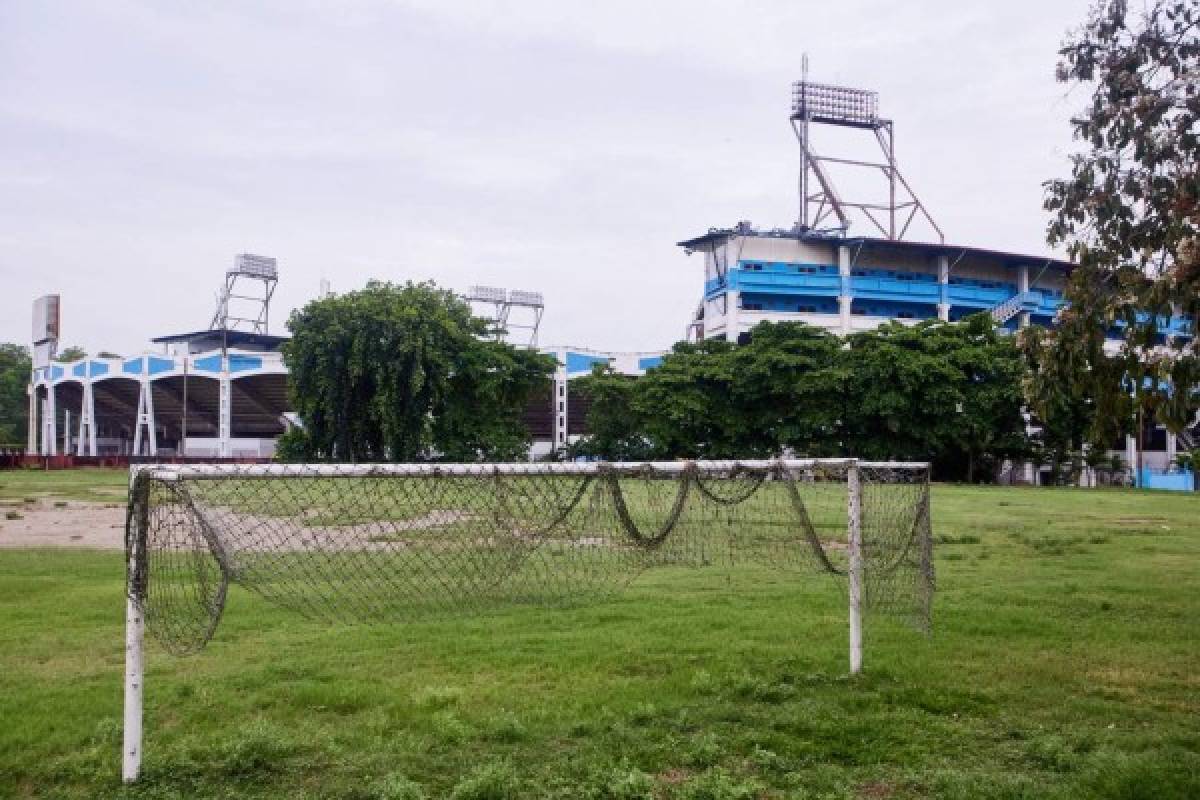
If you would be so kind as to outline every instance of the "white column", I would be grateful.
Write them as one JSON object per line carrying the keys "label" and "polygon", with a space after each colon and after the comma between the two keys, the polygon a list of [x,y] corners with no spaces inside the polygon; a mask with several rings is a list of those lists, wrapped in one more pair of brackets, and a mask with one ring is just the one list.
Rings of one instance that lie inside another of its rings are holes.
{"label": "white column", "polygon": [[76,454],[94,456],[98,454],[96,440],[94,398],[91,379],[87,378],[83,385],[83,391],[76,449]]}
{"label": "white column", "polygon": [[861,488],[859,468],[856,462],[848,466],[847,475],[848,503],[847,508],[848,517],[847,566],[849,605],[849,652],[850,674],[858,674],[862,668],[862,644],[863,640],[862,619],[862,605],[864,597],[861,514]]}
{"label": "white column", "polygon": [[37,434],[39,422],[37,414],[37,392],[36,383],[32,381],[27,388],[28,402],[27,447],[26,453],[30,455],[35,455],[38,451],[38,434]]}
{"label": "white column", "polygon": [[552,452],[564,451],[567,446],[569,399],[569,386],[565,363],[565,353],[563,353],[563,362],[555,372],[553,408],[554,413],[553,440]]}
{"label": "white column", "polygon": [[948,256],[942,255],[937,258],[938,272],[939,298],[938,309],[938,318],[943,321],[949,321],[950,304],[948,292],[949,278],[949,261]]}
{"label": "white column", "polygon": [[1178,446],[1177,441],[1177,435],[1167,430],[1166,435],[1166,457],[1168,465],[1173,464],[1177,454],[1177,450]]}
{"label": "white column", "polygon": [[1133,482],[1135,486],[1139,485],[1141,476],[1137,474],[1137,439],[1131,435],[1126,435],[1126,459],[1127,465],[1133,477]]}
{"label": "white column", "polygon": [[[142,612],[134,598],[134,587],[129,581],[140,558],[143,543],[139,531],[131,539],[128,557],[126,595],[126,644],[122,775],[123,783],[133,783],[138,779],[141,765],[143,724],[144,626]],[[131,487],[136,477],[138,468],[134,467],[130,470]],[[140,526],[140,520],[133,520],[135,525]]]}
{"label": "white column", "polygon": [[56,455],[57,439],[57,428],[55,394],[55,388],[53,383],[47,383],[47,392],[45,400],[42,406],[42,424],[43,428],[42,445],[42,455],[51,456]]}
{"label": "white column", "polygon": [[839,301],[840,325],[842,334],[849,334],[852,330],[852,311],[851,270],[850,250],[848,246],[838,246],[838,264],[840,280]]}
{"label": "white column", "polygon": [[725,337],[726,341],[736,343],[738,338],[739,330],[739,319],[740,291],[732,289],[726,291]]}
{"label": "white column", "polygon": [[137,412],[133,450],[135,455],[143,455],[143,442],[146,446],[147,454],[152,456],[157,453],[156,429],[153,401],[152,384],[148,377],[144,376],[141,381]]}
{"label": "white column", "polygon": [[[1030,291],[1030,286],[1029,265],[1023,264],[1018,267],[1018,292],[1021,296]],[[1030,323],[1030,313],[1022,311],[1018,317],[1018,326],[1021,328],[1027,327]]]}
{"label": "white column", "polygon": [[231,457],[231,380],[228,367],[228,356],[222,356],[222,369],[219,381],[218,455],[223,458]]}

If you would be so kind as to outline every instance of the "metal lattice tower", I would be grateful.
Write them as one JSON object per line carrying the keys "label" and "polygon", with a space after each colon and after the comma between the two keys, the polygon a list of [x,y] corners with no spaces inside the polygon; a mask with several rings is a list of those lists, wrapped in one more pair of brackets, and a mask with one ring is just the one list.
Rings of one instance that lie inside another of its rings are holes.
{"label": "metal lattice tower", "polygon": [[543,295],[539,292],[519,290],[506,290],[502,287],[470,286],[463,297],[471,306],[474,313],[490,322],[497,340],[508,340],[521,346],[536,347],[540,323],[544,310]]}
{"label": "metal lattice tower", "polygon": [[[791,123],[800,146],[799,195],[799,216],[796,227],[802,231],[821,229],[826,220],[835,219],[837,225],[824,225],[846,231],[852,223],[851,211],[857,211],[874,225],[883,236],[889,239],[903,239],[918,215],[926,221],[941,243],[945,235],[897,168],[894,145],[894,122],[879,116],[877,92],[810,82],[807,78],[807,57],[804,58],[803,80],[792,84]],[[872,133],[882,153],[883,162],[819,155],[813,148],[811,132],[814,124]],[[827,163],[880,171],[887,185],[887,203],[847,198],[838,192],[826,167]]]}
{"label": "metal lattice tower", "polygon": [[245,330],[260,334],[268,334],[269,312],[270,302],[278,280],[277,261],[273,258],[243,253],[236,256],[234,267],[227,271],[224,284],[218,295],[217,307],[210,326],[210,330]]}

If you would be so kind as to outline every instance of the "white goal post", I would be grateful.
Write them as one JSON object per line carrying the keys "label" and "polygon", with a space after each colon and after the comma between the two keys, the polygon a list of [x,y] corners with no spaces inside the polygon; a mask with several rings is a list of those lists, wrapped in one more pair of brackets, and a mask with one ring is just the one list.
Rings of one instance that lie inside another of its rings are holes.
{"label": "white goal post", "polygon": [[895,613],[928,632],[933,590],[928,464],[840,459],[777,459],[725,461],[518,463],[496,464],[152,464],[131,466],[126,532],[127,577],[123,781],[137,781],[142,763],[145,636],[148,632],[172,653],[200,650],[213,634],[223,611],[227,587],[234,583],[308,617],[333,620],[407,620],[421,613],[484,609],[506,601],[559,603],[618,591],[644,569],[657,566],[702,566],[727,557],[787,570],[825,572],[845,581],[848,606],[850,674],[862,671],[864,612]]}

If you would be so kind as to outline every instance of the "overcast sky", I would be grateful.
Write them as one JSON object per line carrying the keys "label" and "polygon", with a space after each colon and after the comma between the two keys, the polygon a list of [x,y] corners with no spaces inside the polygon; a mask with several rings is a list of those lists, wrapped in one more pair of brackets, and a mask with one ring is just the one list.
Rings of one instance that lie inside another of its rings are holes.
{"label": "overcast sky", "polygon": [[789,88],[808,52],[811,79],[879,90],[882,114],[896,120],[898,164],[953,243],[1046,254],[1041,182],[1066,171],[1070,114],[1084,101],[1053,82],[1055,52],[1066,31],[1085,20],[1087,0],[871,0],[747,2],[608,0],[602,3],[395,0],[161,3],[4,0],[0,10],[0,340],[29,341],[31,299],[45,293],[62,293],[63,344],[139,353],[153,335],[207,327],[225,269],[244,251],[276,256],[281,269],[272,332],[283,332],[287,312],[314,297],[323,277],[339,292],[361,287],[368,279],[434,280],[456,290],[477,283],[543,291],[547,302],[541,342],[621,350],[665,348],[679,338],[700,291],[702,264],[674,243],[745,218],[762,227],[790,226],[796,216],[796,143],[788,126]]}

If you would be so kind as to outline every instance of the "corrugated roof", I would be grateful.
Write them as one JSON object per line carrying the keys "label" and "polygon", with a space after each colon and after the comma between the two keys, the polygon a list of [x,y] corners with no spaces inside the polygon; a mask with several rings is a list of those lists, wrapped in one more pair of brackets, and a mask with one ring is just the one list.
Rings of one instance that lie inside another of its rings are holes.
{"label": "corrugated roof", "polygon": [[795,239],[801,241],[829,244],[861,245],[873,249],[885,250],[890,249],[919,253],[931,256],[945,255],[954,259],[964,255],[974,255],[1014,262],[1047,264],[1060,267],[1068,272],[1075,266],[1068,261],[1048,256],[1025,254],[987,248],[960,245],[893,240],[873,237],[847,237],[825,234],[779,230],[765,231],[738,229],[714,229],[703,235],[678,242],[678,246],[694,249],[701,245],[738,235],[763,238]]}

